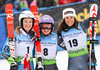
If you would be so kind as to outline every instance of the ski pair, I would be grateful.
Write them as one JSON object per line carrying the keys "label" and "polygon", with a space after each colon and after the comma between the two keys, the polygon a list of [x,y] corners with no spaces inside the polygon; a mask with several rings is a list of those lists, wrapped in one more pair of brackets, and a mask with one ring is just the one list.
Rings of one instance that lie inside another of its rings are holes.
{"label": "ski pair", "polygon": [[94,44],[97,44],[98,42],[98,40],[96,40],[96,29],[97,19],[98,5],[96,4],[91,4],[90,11],[90,16],[89,20],[90,26],[90,39],[89,52],[89,70],[96,70],[96,62],[95,51]]}
{"label": "ski pair", "polygon": [[[14,58],[15,58],[15,47],[14,43],[15,43],[14,31],[14,27],[13,14],[13,5],[11,3],[7,3],[5,7],[6,15],[7,23],[8,35],[8,39],[10,50],[10,56]],[[32,4],[30,6],[31,11],[34,15],[35,17],[34,30],[36,33],[36,39],[37,39],[35,43],[36,45],[37,57],[41,57],[41,48],[40,35],[39,31],[38,18],[38,10],[36,4],[37,3],[32,2]],[[14,69],[12,67],[14,66],[11,65],[9,66],[11,66],[10,69],[11,70],[12,70]],[[17,70],[19,69],[17,67],[16,69],[13,70]],[[41,59],[40,61],[42,61]],[[26,57],[27,57],[27,56],[26,55]]]}

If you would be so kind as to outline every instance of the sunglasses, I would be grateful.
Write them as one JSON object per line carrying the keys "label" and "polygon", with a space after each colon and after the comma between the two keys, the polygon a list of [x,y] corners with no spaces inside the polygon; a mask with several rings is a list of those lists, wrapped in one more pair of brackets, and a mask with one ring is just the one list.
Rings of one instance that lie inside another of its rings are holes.
{"label": "sunglasses", "polygon": [[51,28],[46,27],[42,27],[40,28],[50,30]]}

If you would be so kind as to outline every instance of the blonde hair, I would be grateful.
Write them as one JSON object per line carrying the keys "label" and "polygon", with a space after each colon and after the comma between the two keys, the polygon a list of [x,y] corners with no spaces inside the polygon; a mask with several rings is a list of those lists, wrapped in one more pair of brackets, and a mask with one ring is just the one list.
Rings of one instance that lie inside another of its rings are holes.
{"label": "blonde hair", "polygon": [[21,34],[20,29],[22,27],[19,26],[17,26],[15,30],[18,35],[20,36],[20,32]]}

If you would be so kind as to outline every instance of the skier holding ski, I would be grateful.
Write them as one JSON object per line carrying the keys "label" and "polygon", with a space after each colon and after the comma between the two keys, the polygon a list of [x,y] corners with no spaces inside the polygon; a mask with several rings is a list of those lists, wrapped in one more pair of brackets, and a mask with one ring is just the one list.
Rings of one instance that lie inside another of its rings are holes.
{"label": "skier holding ski", "polygon": [[89,26],[89,22],[87,19],[86,23],[82,22],[78,23],[78,21],[76,19],[76,14],[75,9],[71,8],[67,8],[63,10],[63,19],[58,28],[58,31],[57,32],[59,36],[59,41],[62,41],[59,45],[62,43],[64,43],[68,52],[69,57],[68,66],[68,70],[88,70],[88,64],[87,66],[88,62],[88,58],[89,58],[87,46],[86,41],[87,35],[86,37],[86,32]]}
{"label": "skier holding ski", "polygon": [[[19,22],[20,26],[16,27],[14,34],[15,38],[15,58],[10,57],[10,55],[9,50],[10,52],[9,48],[10,48],[8,43],[8,39],[7,39],[5,44],[3,48],[3,55],[8,61],[13,68],[10,70],[26,70],[24,69],[25,67],[29,70],[34,70],[33,58],[35,50],[34,51],[35,45],[36,34],[33,29],[34,23],[34,19],[35,21],[33,13],[29,11],[24,11],[20,13],[19,18]],[[26,65],[22,64],[24,63],[22,62],[26,60],[22,60],[25,58],[25,54],[27,54],[27,58],[26,61],[27,61]],[[14,63],[14,65],[11,64]],[[40,68],[36,69],[38,70]],[[41,58],[40,56],[39,58]],[[29,61],[30,59],[30,63]],[[28,66],[27,64],[28,62]]]}
{"label": "skier holding ski", "polygon": [[[52,17],[48,15],[43,15],[40,19],[39,21],[40,31],[41,46],[42,53],[43,63],[42,61],[44,69],[45,70],[58,70],[56,63],[56,56],[57,50],[61,50],[63,49],[58,46],[57,38],[57,34],[52,32],[53,30],[54,25],[54,21]],[[37,70],[38,66],[37,64],[36,66],[36,70]]]}

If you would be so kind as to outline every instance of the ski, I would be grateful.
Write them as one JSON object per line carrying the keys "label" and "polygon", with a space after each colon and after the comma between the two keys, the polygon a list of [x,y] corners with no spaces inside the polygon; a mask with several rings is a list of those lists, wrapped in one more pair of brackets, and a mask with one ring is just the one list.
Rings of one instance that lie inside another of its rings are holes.
{"label": "ski", "polygon": [[32,2],[30,5],[30,9],[33,14],[34,14],[35,18],[34,27],[33,28],[36,33],[36,37],[37,39],[35,43],[36,45],[37,57],[41,56],[41,46],[40,37],[40,33],[38,21],[39,21],[38,18],[38,10],[35,2]]}
{"label": "ski", "polygon": [[6,13],[7,25],[8,33],[8,37],[10,49],[10,53],[11,57],[14,57],[15,59],[15,51],[14,38],[14,27],[13,23],[14,25],[13,18],[13,5],[9,3],[7,5],[6,3],[5,9]]}
{"label": "ski", "polygon": [[36,33],[36,41],[35,39],[36,51],[37,51],[36,54],[37,54],[38,66],[39,69],[43,70],[42,61],[41,47],[40,34],[39,26],[38,21],[39,23],[38,16],[38,9],[36,5],[36,2],[33,1],[30,5],[30,9],[33,14],[35,17],[34,27],[33,28]]}
{"label": "ski", "polygon": [[[10,57],[11,57],[15,58],[15,48],[14,41],[15,43],[14,32],[14,28],[13,15],[13,5],[11,3],[7,3],[5,7],[6,17],[7,22],[8,36],[8,41],[10,49]],[[10,70],[18,70],[18,67],[15,66],[18,65],[14,62],[10,64]]]}
{"label": "ski", "polygon": [[97,44],[98,42],[98,40],[96,40],[96,29],[97,19],[98,5],[96,4],[91,4],[90,11],[90,17],[89,21],[90,25],[90,39],[89,52],[89,70],[96,70],[96,62],[95,51],[94,44]]}

